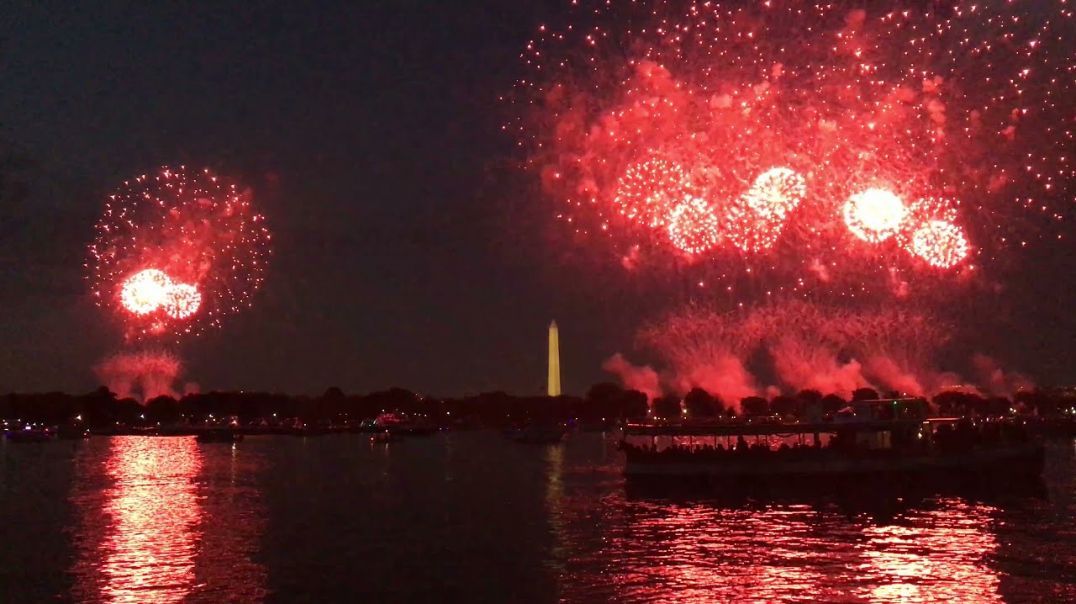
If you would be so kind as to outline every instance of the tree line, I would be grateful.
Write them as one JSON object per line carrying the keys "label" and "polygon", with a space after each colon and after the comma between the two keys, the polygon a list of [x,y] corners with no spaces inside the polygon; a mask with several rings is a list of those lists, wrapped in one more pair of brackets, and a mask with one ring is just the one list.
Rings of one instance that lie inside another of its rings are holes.
{"label": "tree line", "polygon": [[[517,396],[498,391],[456,398],[430,397],[398,387],[366,394],[346,394],[338,388],[329,388],[319,396],[299,396],[259,392],[211,392],[186,395],[178,399],[167,396],[156,397],[143,404],[129,398],[121,399],[104,387],[79,396],[64,393],[12,394],[0,396],[0,418],[59,425],[79,420],[89,427],[155,425],[204,422],[208,418],[236,417],[242,422],[298,420],[328,424],[358,423],[388,411],[426,417],[442,425],[477,426],[503,426],[534,422],[578,422],[589,425],[644,418],[678,419],[702,419],[734,416],[815,419],[838,411],[850,402],[840,396],[808,390],[772,398],[746,397],[733,406],[702,389],[693,389],[684,396],[664,396],[649,403],[645,394],[610,383],[594,384],[584,397]],[[947,416],[1031,414],[1048,417],[1057,415],[1076,406],[1074,399],[1065,391],[1036,390],[1017,393],[1013,398],[986,397],[970,392],[945,391],[931,398],[935,414]],[[896,393],[880,393],[866,388],[854,392],[851,401],[898,397]]]}

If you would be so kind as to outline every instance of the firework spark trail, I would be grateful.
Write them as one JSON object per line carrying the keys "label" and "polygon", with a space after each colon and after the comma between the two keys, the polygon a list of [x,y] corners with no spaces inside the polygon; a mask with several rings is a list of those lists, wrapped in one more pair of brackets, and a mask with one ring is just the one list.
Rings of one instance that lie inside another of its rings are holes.
{"label": "firework spark trail", "polygon": [[[1073,171],[1071,160],[1073,66],[1067,41],[1073,33],[1073,10],[1064,3],[906,4],[767,2],[648,2],[614,3],[578,1],[564,27],[542,26],[520,57],[528,70],[509,99],[520,110],[504,129],[517,136],[528,166],[541,175],[543,191],[559,202],[556,215],[581,236],[605,234],[620,256],[632,249],[632,265],[667,271],[671,259],[687,254],[712,280],[733,283],[746,273],[767,282],[766,290],[803,292],[824,289],[841,296],[866,292],[893,270],[914,276],[928,288],[940,280],[926,277],[974,269],[971,259],[994,260],[1012,244],[1047,234],[1022,232],[1029,213],[1040,213],[1058,222],[1070,212]],[[779,166],[803,177],[803,201],[765,213],[744,197],[757,178]],[[686,192],[709,205],[717,223],[704,245],[685,245],[668,230],[668,220]],[[853,196],[871,190],[891,193],[879,206],[851,207],[847,228],[842,210]],[[952,201],[939,212],[923,211],[920,201],[943,197]]]}
{"label": "firework spark trail", "polygon": [[669,221],[672,213],[690,193],[690,182],[687,175],[679,165],[656,158],[652,158],[628,168],[618,182],[615,196],[613,202],[619,209],[620,214],[628,221],[640,223],[652,228],[664,227]]}
{"label": "firework spark trail", "polygon": [[932,368],[938,350],[948,342],[952,334],[952,327],[926,313],[893,308],[884,308],[872,312],[856,313],[845,312],[831,328],[841,330],[849,345],[849,350],[864,364],[864,375],[874,383],[887,389],[919,395],[936,390],[942,385],[939,380],[943,375]]}
{"label": "firework spark trail", "polygon": [[838,357],[838,352],[826,346],[819,346],[803,338],[798,334],[787,334],[775,338],[769,345],[768,350],[773,360],[774,370],[781,381],[794,390],[816,390],[823,393],[831,393],[848,398],[854,390],[871,385],[863,374],[861,363],[853,359],[843,363]]}
{"label": "firework spark trail", "polygon": [[141,176],[126,182],[120,190],[109,197],[89,251],[88,276],[96,303],[119,316],[124,324],[127,341],[151,338],[174,339],[220,325],[222,318],[250,305],[252,294],[262,286],[269,250],[270,235],[262,216],[252,208],[251,194],[205,170],[189,172],[181,167]]}
{"label": "firework spark trail", "polygon": [[702,199],[688,196],[672,208],[668,215],[667,226],[669,239],[673,246],[689,255],[704,254],[721,242],[720,225],[719,220],[708,203]]}
{"label": "firework spark trail", "polygon": [[756,394],[757,388],[753,377],[744,365],[744,360],[759,343],[761,335],[769,331],[768,318],[756,315],[739,320],[733,315],[695,307],[668,316],[665,321],[649,325],[640,330],[637,339],[640,346],[653,351],[666,362],[670,370],[665,381],[670,383],[673,391],[685,392],[694,387],[701,387],[721,398],[727,404],[736,407],[742,398]]}
{"label": "firework spark trail", "polygon": [[814,304],[790,298],[748,309],[724,313],[696,305],[684,307],[642,327],[636,337],[639,348],[654,354],[661,362],[661,374],[652,368],[631,366],[620,354],[613,373],[659,379],[670,390],[681,394],[694,387],[703,387],[731,404],[760,391],[759,383],[748,369],[749,361],[757,351],[765,351],[773,373],[788,390],[812,389],[848,397],[856,388],[873,387],[921,396],[960,382],[955,375],[934,369],[938,351],[949,341],[952,327],[929,313],[895,308],[856,310]]}
{"label": "firework spark trail", "polygon": [[762,337],[762,345],[767,349],[777,377],[786,385],[796,390],[811,389],[847,397],[856,389],[869,385],[856,359],[840,360],[841,353],[847,350],[849,342],[848,334],[841,329],[846,313],[794,300],[790,300],[782,304],[765,306],[752,311],[751,313],[768,315],[772,329]]}

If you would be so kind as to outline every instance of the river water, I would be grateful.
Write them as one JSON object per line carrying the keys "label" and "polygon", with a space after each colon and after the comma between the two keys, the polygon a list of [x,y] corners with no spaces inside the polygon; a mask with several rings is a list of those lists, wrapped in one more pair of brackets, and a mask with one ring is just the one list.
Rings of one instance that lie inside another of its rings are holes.
{"label": "river water", "polygon": [[900,494],[872,491],[828,497],[765,499],[704,494],[639,493],[625,484],[614,440],[599,434],[576,434],[558,446],[519,445],[490,432],[461,432],[374,446],[362,435],[248,438],[239,444],[200,444],[190,437],[117,437],[45,444],[0,443],[0,602],[318,602],[403,601],[533,602],[850,601],[1055,602],[1076,600],[1076,440],[1051,443],[1042,487],[987,493]]}

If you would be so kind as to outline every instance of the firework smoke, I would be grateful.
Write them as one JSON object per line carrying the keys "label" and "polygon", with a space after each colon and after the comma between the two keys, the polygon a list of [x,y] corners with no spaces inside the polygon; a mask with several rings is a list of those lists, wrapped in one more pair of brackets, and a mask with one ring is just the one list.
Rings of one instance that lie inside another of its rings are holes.
{"label": "firework smoke", "polygon": [[637,338],[642,348],[654,351],[670,368],[663,380],[672,391],[683,393],[694,387],[701,387],[718,396],[729,405],[736,406],[741,398],[755,394],[757,390],[752,374],[744,367],[744,361],[761,337],[770,330],[770,316],[751,315],[738,322],[729,321],[727,316],[699,307],[691,307],[682,313],[671,315],[663,322],[646,326],[639,333]]}
{"label": "firework smoke", "polygon": [[[651,398],[662,391],[682,394],[698,386],[718,396],[733,407],[745,396],[809,389],[849,397],[855,389],[867,387],[919,396],[931,395],[962,382],[956,374],[935,369],[938,351],[951,340],[951,327],[937,317],[925,312],[890,308],[854,311],[788,299],[750,310],[722,313],[698,306],[688,306],[642,328],[636,337],[640,348],[658,357],[661,370],[632,364],[619,354],[606,363],[606,369],[620,376],[628,387],[639,389],[640,376],[646,376],[645,391]],[[1009,394],[1030,384],[1023,376],[1002,372],[990,358],[978,354],[974,360],[984,391]],[[783,388],[766,387],[748,367],[764,359],[761,373],[772,375]]]}
{"label": "firework smoke", "polygon": [[649,367],[633,365],[620,354],[615,354],[603,363],[604,370],[619,377],[626,387],[642,392],[651,400],[660,395],[661,389],[659,377],[656,371]]}
{"label": "firework smoke", "polygon": [[1014,372],[1007,372],[1001,368],[997,361],[991,357],[980,353],[973,356],[973,364],[979,380],[986,392],[993,395],[1010,397],[1015,393],[1021,390],[1029,390],[1034,388],[1034,384],[1027,376]]}
{"label": "firework smoke", "polygon": [[100,380],[119,398],[132,398],[144,403],[159,396],[168,396],[179,399],[180,393],[176,391],[177,381],[182,371],[182,364],[178,358],[169,352],[161,351],[142,351],[131,353],[122,353],[109,357],[94,367],[94,371]]}
{"label": "firework smoke", "polygon": [[780,380],[793,390],[813,389],[825,393],[834,393],[847,398],[855,389],[871,385],[863,375],[860,363],[853,359],[843,363],[838,357],[837,352],[826,346],[814,346],[794,336],[778,337],[768,350],[773,361],[775,371]]}

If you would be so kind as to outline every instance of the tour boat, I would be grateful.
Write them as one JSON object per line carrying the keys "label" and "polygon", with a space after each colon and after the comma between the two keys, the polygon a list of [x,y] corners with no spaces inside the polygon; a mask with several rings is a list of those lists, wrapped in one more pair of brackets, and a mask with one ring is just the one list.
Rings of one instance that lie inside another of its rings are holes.
{"label": "tour boat", "polygon": [[6,432],[6,437],[8,441],[15,443],[36,443],[52,441],[55,437],[55,433],[51,430],[45,427],[34,427],[30,425],[26,425],[22,430],[13,430]]}
{"label": "tour boat", "polygon": [[626,458],[625,473],[627,477],[695,477],[715,481],[779,481],[798,478],[821,479],[844,476],[967,477],[979,478],[1040,476],[1045,452],[1019,423],[1005,419],[925,418],[925,402],[914,399],[881,401],[858,401],[829,420],[786,422],[778,420],[664,424],[628,424],[621,445]]}
{"label": "tour boat", "polygon": [[428,418],[421,416],[412,416],[402,413],[382,413],[374,420],[372,427],[376,432],[387,431],[395,435],[420,436],[428,436],[437,432],[437,427]]}

